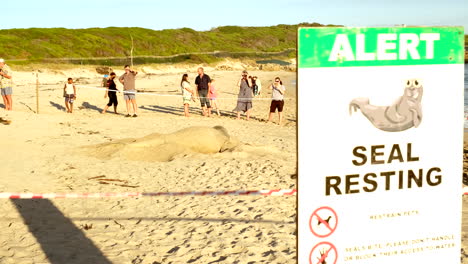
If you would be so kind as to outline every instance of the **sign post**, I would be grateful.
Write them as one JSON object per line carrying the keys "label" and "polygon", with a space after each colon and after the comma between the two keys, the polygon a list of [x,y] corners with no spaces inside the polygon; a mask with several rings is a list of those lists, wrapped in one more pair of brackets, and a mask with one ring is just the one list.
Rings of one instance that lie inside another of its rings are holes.
{"label": "sign post", "polygon": [[393,264],[398,263],[459,263],[461,243],[461,186],[464,115],[463,96],[464,30],[460,27],[406,27],[402,28],[299,28],[298,33],[299,170],[298,185],[298,258],[300,264],[343,263]]}
{"label": "sign post", "polygon": [[36,73],[36,113],[39,114],[39,83],[38,70]]}

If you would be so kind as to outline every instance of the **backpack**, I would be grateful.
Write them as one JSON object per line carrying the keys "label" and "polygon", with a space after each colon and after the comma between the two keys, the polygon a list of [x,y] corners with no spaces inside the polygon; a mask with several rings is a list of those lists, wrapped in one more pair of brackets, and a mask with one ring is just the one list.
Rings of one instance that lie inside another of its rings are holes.
{"label": "backpack", "polygon": [[102,80],[102,84],[101,82],[102,87],[107,87],[108,81],[108,75],[104,75],[103,79]]}
{"label": "backpack", "polygon": [[258,85],[254,84],[253,87],[253,92],[255,96],[258,95]]}

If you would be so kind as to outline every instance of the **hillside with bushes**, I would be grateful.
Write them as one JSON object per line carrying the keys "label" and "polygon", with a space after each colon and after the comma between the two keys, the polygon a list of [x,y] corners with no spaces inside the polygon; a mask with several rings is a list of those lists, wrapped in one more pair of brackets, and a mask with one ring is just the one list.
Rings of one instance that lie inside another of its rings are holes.
{"label": "hillside with bushes", "polygon": [[133,42],[133,56],[170,56],[178,54],[213,52],[279,52],[296,48],[296,31],[299,26],[325,26],[317,23],[304,23],[297,25],[281,25],[266,27],[250,27],[226,26],[215,28],[209,31],[198,31],[188,28],[160,30],[155,30],[140,28],[119,28],[115,27],[105,28],[72,29],[60,28],[37,28],[0,30],[0,55],[11,61],[35,61],[53,58],[85,58],[126,57],[130,56]]}
{"label": "hillside with bushes", "polygon": [[[152,62],[172,62],[185,61],[208,62],[215,60],[220,57],[242,57],[250,54],[254,57],[261,57],[262,53],[268,54],[272,53],[284,57],[295,57],[296,39],[297,28],[301,26],[316,27],[326,26],[318,23],[304,23],[296,25],[280,25],[265,27],[252,27],[226,26],[214,28],[208,31],[196,31],[189,28],[158,30],[154,30],[142,28],[119,28],[115,27],[103,28],[74,29],[58,28],[37,28],[0,30],[0,56],[15,64],[41,61],[56,62],[111,64],[112,60],[128,58],[132,55],[141,64],[149,61],[143,57],[153,57]],[[465,43],[468,43],[468,36],[465,36]]]}

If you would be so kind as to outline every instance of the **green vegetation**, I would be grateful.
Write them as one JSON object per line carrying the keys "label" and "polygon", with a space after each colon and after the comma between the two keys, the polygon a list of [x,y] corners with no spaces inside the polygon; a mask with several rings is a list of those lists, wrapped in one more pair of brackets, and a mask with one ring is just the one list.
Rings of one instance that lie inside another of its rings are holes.
{"label": "green vegetation", "polygon": [[[319,27],[324,25],[316,23],[304,23],[296,25],[279,25],[267,27],[251,27],[225,26],[212,29],[208,31],[198,31],[188,28],[162,30],[158,31],[141,28],[118,28],[114,27],[104,28],[73,29],[57,28],[39,28],[0,30],[0,56],[8,60],[10,64],[53,63],[71,63],[108,65],[129,63],[130,52],[132,45],[131,37],[133,37],[133,55],[135,64],[150,63],[174,63],[178,62],[209,63],[215,62],[225,57],[259,59],[294,58],[296,54],[296,33],[299,26]],[[465,35],[465,42],[468,46],[468,35]]]}
{"label": "green vegetation", "polygon": [[15,64],[28,64],[34,62],[46,61],[52,63],[66,62],[79,63],[108,64],[117,60],[127,60],[130,56],[133,37],[133,55],[135,63],[156,62],[178,62],[182,61],[203,62],[213,62],[224,56],[237,57],[262,57],[259,53],[275,52],[279,53],[283,52],[284,57],[295,57],[296,39],[296,31],[299,26],[324,26],[317,23],[305,23],[297,25],[281,25],[266,27],[250,27],[228,26],[215,28],[209,31],[197,31],[187,28],[162,30],[158,31],[141,28],[90,28],[86,29],[40,28],[0,30],[0,56]]}

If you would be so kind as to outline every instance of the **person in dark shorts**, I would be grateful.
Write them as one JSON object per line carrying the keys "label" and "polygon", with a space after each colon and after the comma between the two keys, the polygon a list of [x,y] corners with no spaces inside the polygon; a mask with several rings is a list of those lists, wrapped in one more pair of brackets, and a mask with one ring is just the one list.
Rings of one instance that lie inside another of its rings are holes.
{"label": "person in dark shorts", "polygon": [[273,114],[274,114],[277,109],[278,111],[279,120],[278,125],[282,125],[283,115],[282,110],[283,112],[284,102],[284,94],[286,89],[283,85],[281,80],[279,77],[275,77],[275,82],[271,84],[269,88],[272,89],[272,101],[270,106],[270,110],[268,119],[268,123],[272,121]]}
{"label": "person in dark shorts", "polygon": [[210,77],[208,75],[204,74],[204,71],[202,67],[198,67],[198,75],[195,80],[195,81],[197,96],[199,99],[201,104],[202,112],[203,116],[207,116],[210,117],[211,113],[211,108],[210,101],[208,96],[209,92],[209,84],[211,81]]}
{"label": "person in dark shorts", "polygon": [[67,82],[64,86],[64,92],[65,104],[67,112],[68,113],[72,113],[73,111],[73,104],[76,99],[76,87],[73,82],[73,79],[68,77]]}
{"label": "person in dark shorts", "polygon": [[108,108],[113,105],[114,107],[114,113],[117,114],[117,107],[118,103],[117,94],[117,89],[116,84],[114,81],[116,75],[113,71],[110,75],[109,79],[107,81],[106,87],[107,87],[104,98],[109,98],[109,102],[108,103],[104,108],[102,112],[103,114],[106,113]]}

